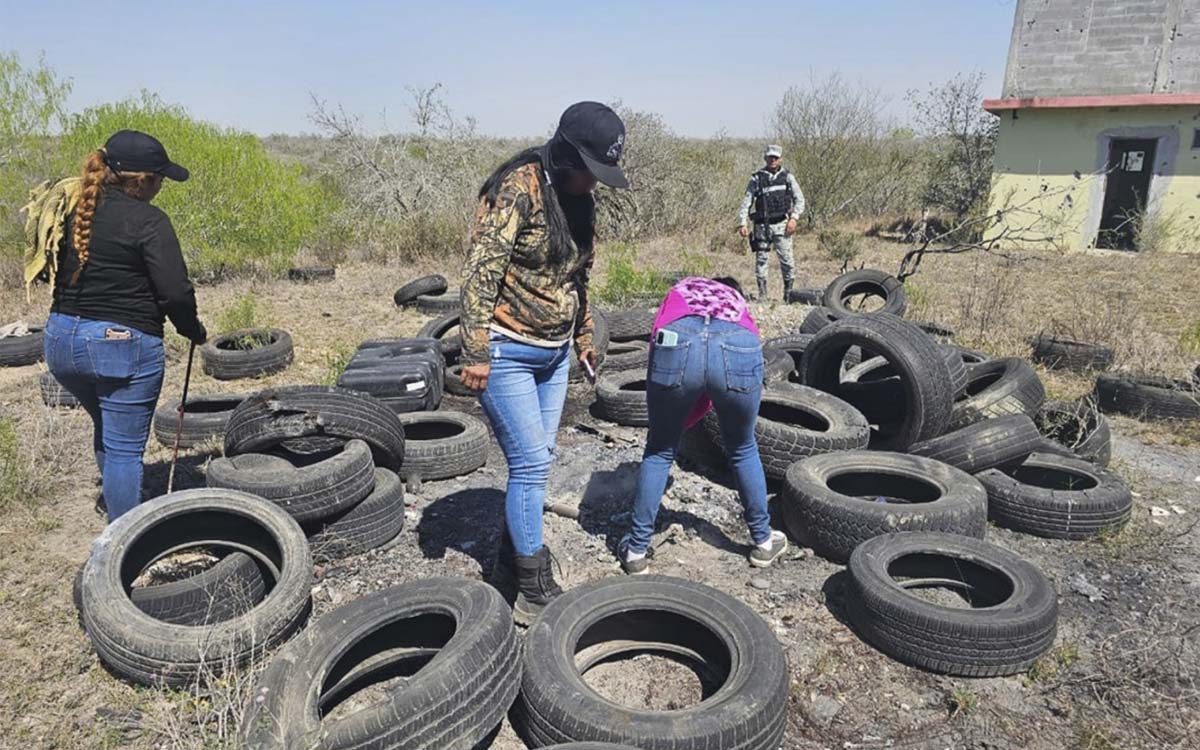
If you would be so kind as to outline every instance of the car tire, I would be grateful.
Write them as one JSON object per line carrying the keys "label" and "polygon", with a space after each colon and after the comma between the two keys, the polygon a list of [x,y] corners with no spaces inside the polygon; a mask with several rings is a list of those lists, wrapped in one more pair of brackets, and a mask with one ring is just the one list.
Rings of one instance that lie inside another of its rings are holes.
{"label": "car tire", "polygon": [[72,393],[65,388],[56,380],[50,371],[39,374],[39,389],[42,401],[47,406],[54,407],[75,408],[81,405]]}
{"label": "car tire", "polygon": [[[637,747],[682,750],[777,750],[786,731],[789,678],[785,654],[770,627],[753,611],[729,595],[691,581],[654,575],[605,579],[579,586],[550,601],[525,636],[521,690],[510,717],[519,735],[531,748],[579,741],[624,743]],[[649,648],[684,654],[703,664],[718,687],[699,705],[671,711],[632,710],[603,698],[581,676],[597,661]],[[576,654],[584,632],[593,646]]]}
{"label": "car tire", "polygon": [[374,485],[372,491],[360,502],[336,514],[303,525],[315,561],[323,563],[362,553],[381,546],[393,539],[403,530],[405,519],[404,486],[396,473],[377,467],[374,471]]}
{"label": "car tire", "polygon": [[[184,687],[241,666],[277,645],[298,629],[309,612],[312,564],[307,541],[295,520],[270,503],[246,493],[216,489],[194,489],[168,494],[140,505],[107,526],[93,544],[81,581],[81,608],[85,629],[101,660],[118,676],[141,685]],[[170,551],[198,545],[233,547],[251,554],[274,570],[275,582],[258,605],[235,618],[202,626],[172,624],[154,619],[134,605],[127,593],[133,580],[146,565]]]}
{"label": "car tire", "polygon": [[[882,652],[902,662],[928,671],[959,676],[986,677],[1023,673],[1053,645],[1057,631],[1058,605],[1054,588],[1040,570],[1011,552],[979,540],[945,533],[917,532],[892,534],[871,539],[855,549],[849,560],[850,583],[847,589],[847,615],[858,633]],[[908,588],[938,582],[953,584],[981,602],[973,609],[939,605],[910,592]]]}
{"label": "car tire", "polygon": [[[294,350],[291,334],[279,329],[242,329],[211,338],[199,348],[203,371],[217,380],[229,380],[260,377],[284,370],[293,362]],[[256,348],[247,350],[237,348],[238,342],[248,338],[262,344]]]}
{"label": "car tire", "polygon": [[289,269],[287,275],[289,280],[301,282],[326,281],[334,280],[337,272],[333,266],[310,266],[308,267],[297,267]]}
{"label": "car tire", "polygon": [[800,289],[794,289],[788,293],[787,302],[793,304],[822,305],[825,290],[822,288],[802,288]]}
{"label": "car tire", "polygon": [[393,299],[396,306],[401,307],[414,303],[419,296],[426,295],[444,295],[449,288],[447,279],[441,275],[428,275],[409,282],[400,287],[393,295]]}
{"label": "car tire", "polygon": [[359,392],[329,386],[293,386],[266,390],[249,397],[234,410],[227,423],[225,439],[225,456],[267,450],[286,441],[290,450],[301,453],[291,443],[297,438],[314,442],[316,450],[326,450],[335,442],[358,438],[370,444],[375,464],[399,472],[404,456],[404,429],[396,414],[376,399]]}
{"label": "car tire", "polygon": [[862,312],[848,308],[847,301],[850,297],[863,294],[881,297],[884,301],[882,307],[868,314],[881,312],[903,317],[907,303],[903,283],[893,276],[877,269],[861,269],[842,274],[831,281],[824,291],[822,301],[824,306],[844,316],[858,314]]}
{"label": "car tire", "polygon": [[977,475],[988,492],[989,518],[999,525],[1020,532],[1047,538],[1079,540],[1120,529],[1128,522],[1132,507],[1132,492],[1119,478],[1087,461],[1055,455],[1035,453],[1020,465],[989,470]]}
{"label": "car tire", "polygon": [[601,373],[596,383],[596,398],[600,412],[605,419],[621,425],[640,427],[647,427],[649,423],[646,395],[647,372],[629,370],[615,373]]}
{"label": "car tire", "polygon": [[370,493],[374,485],[374,468],[370,451],[366,443],[360,440],[351,440],[339,449],[323,454],[300,456],[279,449],[275,455],[251,453],[215,459],[207,467],[207,482],[209,487],[237,490],[258,496],[277,505],[298,521],[303,522],[328,517],[357,504]]}
{"label": "car tire", "polygon": [[1019,464],[1038,448],[1042,441],[1042,436],[1033,421],[1027,416],[1021,414],[986,420],[911,446],[909,453],[940,461],[970,474],[975,474],[995,467]]}
{"label": "car tire", "polygon": [[[210,440],[223,438],[228,420],[234,409],[251,394],[222,393],[189,397],[180,431],[180,448],[190,448]],[[173,447],[176,431],[179,427],[178,401],[173,401],[156,408],[152,422],[153,432],[157,441],[164,446]]]}
{"label": "car tire", "polygon": [[[858,408],[879,429],[872,438],[872,446],[884,450],[904,450],[914,443],[936,437],[944,432],[950,422],[954,385],[946,354],[929,335],[900,318],[886,313],[876,313],[845,318],[822,329],[804,351],[799,379],[805,384],[843,398]],[[895,422],[883,423],[856,403],[841,390],[843,362],[847,351],[855,347],[882,356],[896,371],[904,398],[902,416]]]}
{"label": "car tire", "polygon": [[855,547],[868,539],[899,531],[940,531],[978,538],[984,537],[988,514],[987,494],[980,482],[965,472],[932,459],[895,453],[857,451],[809,457],[796,462],[787,470],[782,506],[787,531],[824,558],[844,564]]}
{"label": "car tire", "polygon": [[[499,593],[485,583],[465,579],[441,577],[416,580],[360,597],[327,613],[277,653],[255,682],[242,729],[242,745],[249,750],[291,750],[295,748],[402,748],[409,750],[466,750],[477,745],[499,725],[521,686],[521,649],[508,607]],[[384,699],[341,718],[321,718],[358,689],[391,677],[408,675],[403,689],[388,691]]]}
{"label": "car tire", "polygon": [[1100,375],[1095,386],[1095,397],[1101,411],[1105,413],[1116,413],[1140,419],[1165,419],[1200,420],[1200,384],[1193,384],[1183,380],[1174,380],[1161,377],[1123,374],[1119,375]]}
{"label": "car tire", "polygon": [[1051,369],[1062,369],[1077,372],[1106,371],[1113,365],[1114,353],[1111,348],[1066,338],[1040,334],[1028,340],[1032,350],[1031,359]]}
{"label": "car tire", "polygon": [[780,349],[763,346],[762,350],[763,358],[763,384],[787,383],[795,371],[795,362],[789,353]]}
{"label": "car tire", "polygon": [[447,411],[401,413],[400,419],[405,431],[405,458],[399,475],[405,479],[417,477],[424,481],[445,479],[469,474],[486,464],[489,435],[486,425],[476,417],[464,413]]}
{"label": "car tire", "polygon": [[416,297],[413,303],[418,312],[434,315],[441,315],[452,312],[458,312],[461,308],[461,290],[457,288],[450,288],[439,294],[424,294]]}
{"label": "car tire", "polygon": [[614,312],[605,313],[608,319],[608,332],[610,342],[625,342],[638,340],[649,342],[657,312],[657,308],[647,307],[636,307]]}
{"label": "car tire", "polygon": [[[827,453],[865,448],[870,437],[870,428],[865,418],[855,409],[838,398],[808,387],[791,384],[781,384],[764,389],[755,426],[755,434],[764,471],[767,477],[782,480],[791,464],[805,457]],[[720,455],[724,456],[726,452],[717,415],[710,411],[699,424]]]}
{"label": "car tire", "polygon": [[968,371],[968,383],[966,389],[954,402],[950,429],[958,429],[983,420],[1016,414],[1023,414],[1030,417],[1036,414],[1045,400],[1045,390],[1037,374],[1027,362],[1019,358],[1001,358],[972,366]]}
{"label": "car tire", "polygon": [[811,309],[802,322],[798,330],[798,334],[803,334],[814,335],[827,326],[836,321],[841,319],[846,316],[825,306],[821,306]]}
{"label": "car tire", "polygon": [[649,351],[649,344],[643,341],[635,340],[626,342],[616,342],[609,345],[604,361],[604,368],[609,371],[644,370],[648,367]]}
{"label": "car tire", "polygon": [[[1046,401],[1036,415],[1035,422],[1040,432],[1051,446],[1049,452],[1079,457],[1106,468],[1111,461],[1112,449],[1111,427],[1108,420],[1089,398],[1079,401]],[[1040,452],[1047,452],[1044,445]]]}
{"label": "car tire", "polygon": [[34,364],[44,359],[44,325],[28,325],[28,333],[20,336],[9,336],[0,338],[0,367],[14,367]]}

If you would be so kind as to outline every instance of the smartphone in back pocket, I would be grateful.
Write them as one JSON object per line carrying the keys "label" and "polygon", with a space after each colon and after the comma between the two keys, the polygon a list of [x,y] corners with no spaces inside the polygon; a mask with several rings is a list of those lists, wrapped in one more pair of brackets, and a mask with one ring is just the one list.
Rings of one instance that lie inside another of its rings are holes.
{"label": "smartphone in back pocket", "polygon": [[665,328],[659,330],[656,335],[655,342],[658,346],[673,347],[678,344],[678,334],[675,332]]}

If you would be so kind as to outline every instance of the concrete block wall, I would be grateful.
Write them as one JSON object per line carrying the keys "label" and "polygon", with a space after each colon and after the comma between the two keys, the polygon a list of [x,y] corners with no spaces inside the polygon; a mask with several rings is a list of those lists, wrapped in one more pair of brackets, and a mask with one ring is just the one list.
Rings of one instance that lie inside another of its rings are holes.
{"label": "concrete block wall", "polygon": [[1018,0],[1002,96],[1007,98],[1162,93],[1200,93],[1200,0]]}

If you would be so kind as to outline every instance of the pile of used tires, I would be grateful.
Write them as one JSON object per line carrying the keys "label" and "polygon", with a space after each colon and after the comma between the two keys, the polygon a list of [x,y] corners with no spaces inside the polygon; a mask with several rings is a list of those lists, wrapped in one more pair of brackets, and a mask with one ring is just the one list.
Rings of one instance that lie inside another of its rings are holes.
{"label": "pile of used tires", "polygon": [[[885,653],[919,667],[956,675],[1000,675],[1026,670],[1054,641],[1057,612],[1055,592],[1043,573],[1010,552],[982,541],[989,522],[1023,533],[1059,539],[1082,539],[1119,530],[1131,517],[1132,495],[1123,482],[1105,469],[1112,451],[1109,424],[1092,402],[1047,402],[1041,380],[1028,362],[1018,358],[993,358],[951,344],[953,331],[941,325],[906,321],[904,288],[896,279],[868,268],[834,279],[798,331],[763,342],[766,371],[778,350],[787,364],[782,377],[768,375],[755,430],[766,475],[781,483],[781,511],[788,532],[824,558],[850,566],[846,612],[858,633]],[[645,370],[602,375],[596,394],[600,413],[623,424],[645,425]],[[711,414],[686,434],[680,452],[700,468],[724,470],[725,460],[717,419]],[[950,588],[967,600],[968,608],[951,610],[927,600],[917,590],[930,587]],[[1074,351],[1074,364],[1101,369],[1104,356]],[[1101,410],[1114,392],[1102,375],[1098,387]]]}
{"label": "pile of used tires", "polygon": [[398,470],[400,477],[416,487],[421,481],[446,479],[471,473],[486,464],[489,436],[486,425],[479,418],[463,412],[441,409],[443,392],[453,392],[452,379],[461,388],[461,381],[445,362],[459,350],[447,347],[446,333],[457,325],[457,312],[451,316],[454,322],[435,332],[424,330],[415,338],[364,341],[338,380],[338,386],[368,394],[395,414],[405,433],[404,463]]}
{"label": "pile of used tires", "polygon": [[206,472],[208,487],[242,491],[271,502],[300,525],[318,558],[333,559],[379,547],[397,536],[404,523],[404,491],[398,474],[405,460],[405,430],[397,415],[369,395],[334,387],[298,386],[264,391],[245,399],[229,416],[224,438],[224,457],[211,461]]}

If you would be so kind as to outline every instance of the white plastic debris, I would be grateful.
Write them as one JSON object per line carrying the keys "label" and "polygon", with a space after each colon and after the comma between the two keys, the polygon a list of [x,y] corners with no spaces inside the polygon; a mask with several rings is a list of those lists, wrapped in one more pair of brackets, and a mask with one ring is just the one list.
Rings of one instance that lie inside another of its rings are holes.
{"label": "white plastic debris", "polygon": [[1165,517],[1170,515],[1170,511],[1164,508],[1157,506],[1151,506],[1151,515],[1157,517]]}

